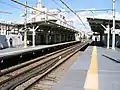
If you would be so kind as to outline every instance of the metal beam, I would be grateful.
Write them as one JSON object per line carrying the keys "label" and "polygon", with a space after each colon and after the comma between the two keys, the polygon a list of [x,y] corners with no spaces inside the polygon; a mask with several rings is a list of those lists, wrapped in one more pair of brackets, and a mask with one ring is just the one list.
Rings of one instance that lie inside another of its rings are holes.
{"label": "metal beam", "polygon": [[107,29],[102,23],[101,25],[106,31]]}
{"label": "metal beam", "polygon": [[39,27],[38,25],[35,29],[35,32]]}
{"label": "metal beam", "polygon": [[34,25],[32,30],[33,32],[33,36],[32,34],[33,37],[33,41],[32,39],[33,42],[32,43],[33,45],[31,46],[35,47],[35,30]]}
{"label": "metal beam", "polygon": [[107,34],[108,32],[107,41],[107,49],[109,49],[109,45],[110,39],[110,26],[108,24],[107,29]]}
{"label": "metal beam", "polygon": [[100,25],[106,30],[108,35],[107,36],[107,49],[109,49],[110,36],[110,27],[108,23],[107,29],[103,24]]}
{"label": "metal beam", "polygon": [[112,37],[112,49],[115,50],[115,0],[113,0],[113,24]]}
{"label": "metal beam", "polygon": [[39,27],[38,25],[35,29],[34,25],[32,30],[33,32],[32,38],[33,38],[32,42],[33,40],[32,44],[34,45],[31,46],[35,47],[35,32]]}
{"label": "metal beam", "polygon": [[[24,46],[26,49],[27,45],[27,7],[25,6],[25,10],[24,15],[25,15],[24,20],[25,27],[24,36]],[[27,4],[27,1],[25,3],[26,6]]]}

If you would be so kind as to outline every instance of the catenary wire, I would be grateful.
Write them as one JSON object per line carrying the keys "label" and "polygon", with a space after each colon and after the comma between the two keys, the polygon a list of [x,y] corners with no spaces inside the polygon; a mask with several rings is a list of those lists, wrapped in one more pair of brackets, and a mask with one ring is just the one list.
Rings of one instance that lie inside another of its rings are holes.
{"label": "catenary wire", "polygon": [[14,6],[10,4],[3,1],[0,1],[0,3],[10,6],[14,8],[22,10],[21,9],[21,8]]}
{"label": "catenary wire", "polygon": [[62,4],[64,4],[71,12],[75,14],[82,23],[83,24],[85,28],[87,28],[85,24],[84,24],[82,20],[76,13],[77,12],[75,12],[62,0],[60,0]]}

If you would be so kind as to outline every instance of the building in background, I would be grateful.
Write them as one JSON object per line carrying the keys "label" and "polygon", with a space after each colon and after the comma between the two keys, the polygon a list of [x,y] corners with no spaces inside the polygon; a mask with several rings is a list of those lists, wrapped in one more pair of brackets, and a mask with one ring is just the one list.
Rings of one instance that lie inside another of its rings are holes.
{"label": "building in background", "polygon": [[35,7],[34,8],[38,10],[40,11],[38,11],[31,9],[30,10],[30,17],[29,15],[30,22],[34,22],[41,21],[49,20],[55,22],[57,24],[71,28],[73,28],[73,21],[68,19],[66,19],[66,17],[63,12],[60,11],[62,10],[54,9],[49,9],[42,5],[42,4],[41,0],[38,0],[37,6]]}
{"label": "building in background", "polygon": [[[67,19],[67,14],[66,14],[60,10],[58,9],[49,9],[42,5],[41,0],[38,0],[37,6],[33,8],[38,9],[36,10],[30,9],[30,13],[28,17],[27,18],[27,23],[32,23],[34,22],[39,23],[39,21],[51,21],[59,25],[64,26],[65,31],[67,28],[68,30],[68,32],[61,33],[63,32],[59,30],[57,30],[54,32],[57,32],[57,33],[50,33],[50,31],[45,30],[45,32],[43,32],[43,30],[38,31],[38,32],[35,36],[36,43],[37,45],[42,43],[43,44],[47,43],[48,44],[54,41],[54,43],[57,43],[67,41],[74,40],[74,38],[75,38],[73,34],[75,33],[69,33],[70,28],[71,29],[74,29],[75,30],[74,26],[73,28],[73,20],[72,20],[68,18]],[[10,46],[9,39],[12,38],[13,42],[13,46],[24,45],[24,25],[22,27],[22,24],[24,24],[24,20],[23,18],[23,21],[19,22],[20,23],[15,22],[13,23],[3,22],[1,23],[0,21],[0,49],[3,48],[9,47]],[[28,31],[27,36],[27,40],[30,42],[32,42],[33,29],[29,28]],[[80,35],[76,34],[79,39]],[[63,37],[63,40],[60,38]],[[53,29],[53,32],[55,31]]]}
{"label": "building in background", "polygon": [[[45,13],[47,13],[48,12],[48,9],[46,7],[42,6],[41,0],[38,0],[38,2],[36,7],[34,7],[35,9],[39,10],[39,11],[33,10],[33,9],[30,9],[30,15],[29,18],[31,22],[44,21],[44,20],[47,20],[48,17],[47,16]],[[39,12],[40,11],[40,12]]]}

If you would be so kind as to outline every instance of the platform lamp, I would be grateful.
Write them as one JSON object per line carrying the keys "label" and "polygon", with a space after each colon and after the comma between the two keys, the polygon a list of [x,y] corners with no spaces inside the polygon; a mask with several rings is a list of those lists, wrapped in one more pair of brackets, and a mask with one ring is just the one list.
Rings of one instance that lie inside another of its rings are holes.
{"label": "platform lamp", "polygon": [[112,0],[113,8],[113,24],[112,37],[112,49],[115,50],[115,1],[117,0]]}

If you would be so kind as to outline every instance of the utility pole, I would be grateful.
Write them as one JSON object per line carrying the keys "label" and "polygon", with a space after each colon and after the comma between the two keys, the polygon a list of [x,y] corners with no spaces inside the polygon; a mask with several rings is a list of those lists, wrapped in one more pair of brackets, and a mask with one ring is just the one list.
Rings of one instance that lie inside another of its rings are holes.
{"label": "utility pole", "polygon": [[112,49],[115,50],[115,0],[113,0],[113,24],[112,37]]}
{"label": "utility pole", "polygon": [[33,33],[32,37],[33,35],[32,39],[33,43],[32,42],[34,48],[35,46],[35,27],[34,25],[32,31],[33,29]]}
{"label": "utility pole", "polygon": [[110,27],[108,23],[107,30],[107,35],[108,33],[107,40],[107,49],[109,49],[110,36]]}
{"label": "utility pole", "polygon": [[24,46],[26,49],[27,45],[27,24],[26,26],[27,22],[27,9],[26,4],[27,6],[27,1],[25,1],[25,5],[24,16],[24,23],[25,27],[24,34]]}

